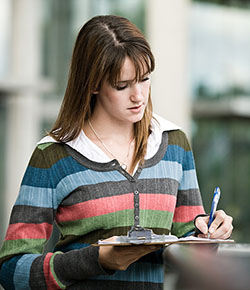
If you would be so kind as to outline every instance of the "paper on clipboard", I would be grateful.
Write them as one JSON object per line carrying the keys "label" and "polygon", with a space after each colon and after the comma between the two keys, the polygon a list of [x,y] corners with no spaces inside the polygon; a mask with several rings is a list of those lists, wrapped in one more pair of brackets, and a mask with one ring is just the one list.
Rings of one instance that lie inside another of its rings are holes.
{"label": "paper on clipboard", "polygon": [[138,239],[132,240],[127,238],[129,237],[125,236],[117,236],[115,240],[114,241],[110,241],[100,240],[95,244],[92,245],[95,246],[108,246],[112,245],[117,246],[141,245],[168,245],[176,243],[234,243],[235,241],[230,239],[230,240],[202,238],[192,236],[182,237],[184,238],[179,238],[173,235],[159,235],[153,234],[150,240]]}

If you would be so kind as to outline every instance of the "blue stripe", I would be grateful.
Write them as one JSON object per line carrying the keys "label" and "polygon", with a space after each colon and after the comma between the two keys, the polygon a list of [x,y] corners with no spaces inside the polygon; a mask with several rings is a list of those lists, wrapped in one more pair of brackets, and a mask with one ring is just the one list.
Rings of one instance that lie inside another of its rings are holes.
{"label": "blue stripe", "polygon": [[87,168],[86,168],[79,163],[74,160],[71,156],[62,159],[58,161],[49,168],[38,168],[30,166],[28,166],[23,179],[22,184],[37,187],[47,187],[49,182],[49,181],[53,180],[53,184],[50,186],[55,187],[57,187],[56,186],[60,180],[68,175],[87,170]]}
{"label": "blue stripe", "polygon": [[138,282],[144,282],[159,283],[163,283],[164,279],[164,272],[163,265],[159,264],[143,263],[139,262],[131,264],[128,269],[125,271],[117,271],[112,275],[102,275],[91,278],[91,279],[98,280],[110,280],[119,281]]}
{"label": "blue stripe", "polygon": [[39,255],[34,255],[28,254],[30,255],[23,255],[21,259],[19,259],[16,265],[16,269],[14,275],[14,284],[16,287],[16,289],[23,289],[28,290],[30,289],[29,282],[30,274],[29,276],[31,266],[33,262]]}
{"label": "blue stripe", "polygon": [[22,256],[18,255],[5,262],[1,267],[0,276],[0,283],[4,288],[5,289],[15,289],[13,279],[15,268],[18,261],[21,257]]}
{"label": "blue stripe", "polygon": [[187,170],[194,169],[194,160],[192,151],[186,151],[181,147],[177,145],[168,145],[168,146],[167,150],[163,158],[163,160],[168,161],[177,162],[183,166],[183,170]]}
{"label": "blue stripe", "polygon": [[54,250],[54,252],[60,251],[65,253],[66,252],[70,251],[71,250],[81,249],[87,247],[91,245],[89,244],[73,243],[71,244],[69,244],[65,246],[60,247],[56,247]]}
{"label": "blue stripe", "polygon": [[126,179],[123,175],[116,171],[108,172],[99,172],[91,170],[86,170],[69,175],[63,178],[59,183],[56,188],[56,190],[52,188],[41,187],[37,187],[25,185],[21,186],[19,195],[15,205],[25,205],[39,207],[52,208],[56,209],[61,202],[67,195],[78,187],[81,186],[94,184],[106,182],[119,182]]}
{"label": "blue stripe", "polygon": [[110,182],[119,182],[127,179],[123,175],[117,171],[107,172],[101,172],[90,170],[86,170],[88,171],[80,172],[76,173],[65,177],[65,178],[61,180],[56,189],[57,193],[56,194],[56,198],[54,202],[54,206],[57,207],[66,196],[75,189],[80,186],[91,185],[95,185],[99,183]]}
{"label": "blue stripe", "polygon": [[15,205],[23,205],[39,207],[52,208],[53,208],[53,190],[50,188],[43,188],[35,187],[24,185],[22,185],[17,199]]}
{"label": "blue stripe", "polygon": [[140,174],[140,179],[147,178],[168,178],[176,180],[179,182],[181,181],[182,175],[182,165],[177,162],[167,161],[161,161],[152,167],[146,168],[143,169],[141,175]]}
{"label": "blue stripe", "polygon": [[184,171],[183,173],[183,177],[179,187],[180,190],[197,189],[198,187],[198,183],[197,179],[196,172],[195,170],[191,170],[187,171]]}

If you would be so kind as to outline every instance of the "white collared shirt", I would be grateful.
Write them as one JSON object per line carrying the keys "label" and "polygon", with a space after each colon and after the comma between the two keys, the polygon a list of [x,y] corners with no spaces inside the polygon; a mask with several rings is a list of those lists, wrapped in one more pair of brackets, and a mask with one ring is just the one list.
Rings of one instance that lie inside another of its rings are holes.
{"label": "white collared shirt", "polygon": [[[152,119],[151,128],[152,131],[148,139],[147,151],[144,159],[149,159],[155,155],[158,150],[161,143],[162,138],[162,134],[164,131],[168,131],[180,129],[180,127],[169,121],[155,114],[154,114]],[[106,153],[87,137],[83,130],[82,130],[78,137],[73,140],[66,143],[68,145],[83,155],[90,160],[102,163],[111,161],[111,159]],[[46,136],[41,140],[37,144],[41,144],[49,142],[58,142],[50,136]]]}

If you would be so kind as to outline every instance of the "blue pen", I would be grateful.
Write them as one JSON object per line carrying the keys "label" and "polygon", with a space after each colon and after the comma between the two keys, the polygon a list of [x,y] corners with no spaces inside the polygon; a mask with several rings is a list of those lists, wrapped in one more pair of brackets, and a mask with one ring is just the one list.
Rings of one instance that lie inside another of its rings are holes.
{"label": "blue pen", "polygon": [[209,228],[214,219],[214,215],[217,208],[218,203],[220,198],[221,192],[219,187],[216,187],[214,191],[214,192],[211,208],[210,214],[209,218],[208,227]]}

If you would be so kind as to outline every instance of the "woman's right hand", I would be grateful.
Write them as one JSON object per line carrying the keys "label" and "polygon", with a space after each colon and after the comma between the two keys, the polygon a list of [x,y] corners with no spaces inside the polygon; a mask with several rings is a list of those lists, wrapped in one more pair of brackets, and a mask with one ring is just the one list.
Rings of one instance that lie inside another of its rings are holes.
{"label": "woman's right hand", "polygon": [[[130,264],[134,263],[136,261],[143,256],[155,251],[161,248],[161,246],[155,245],[133,245],[129,246],[100,246],[99,249],[99,262],[103,268],[104,268],[108,270],[126,270]],[[115,236],[104,240],[107,241],[114,241],[116,237]]]}

